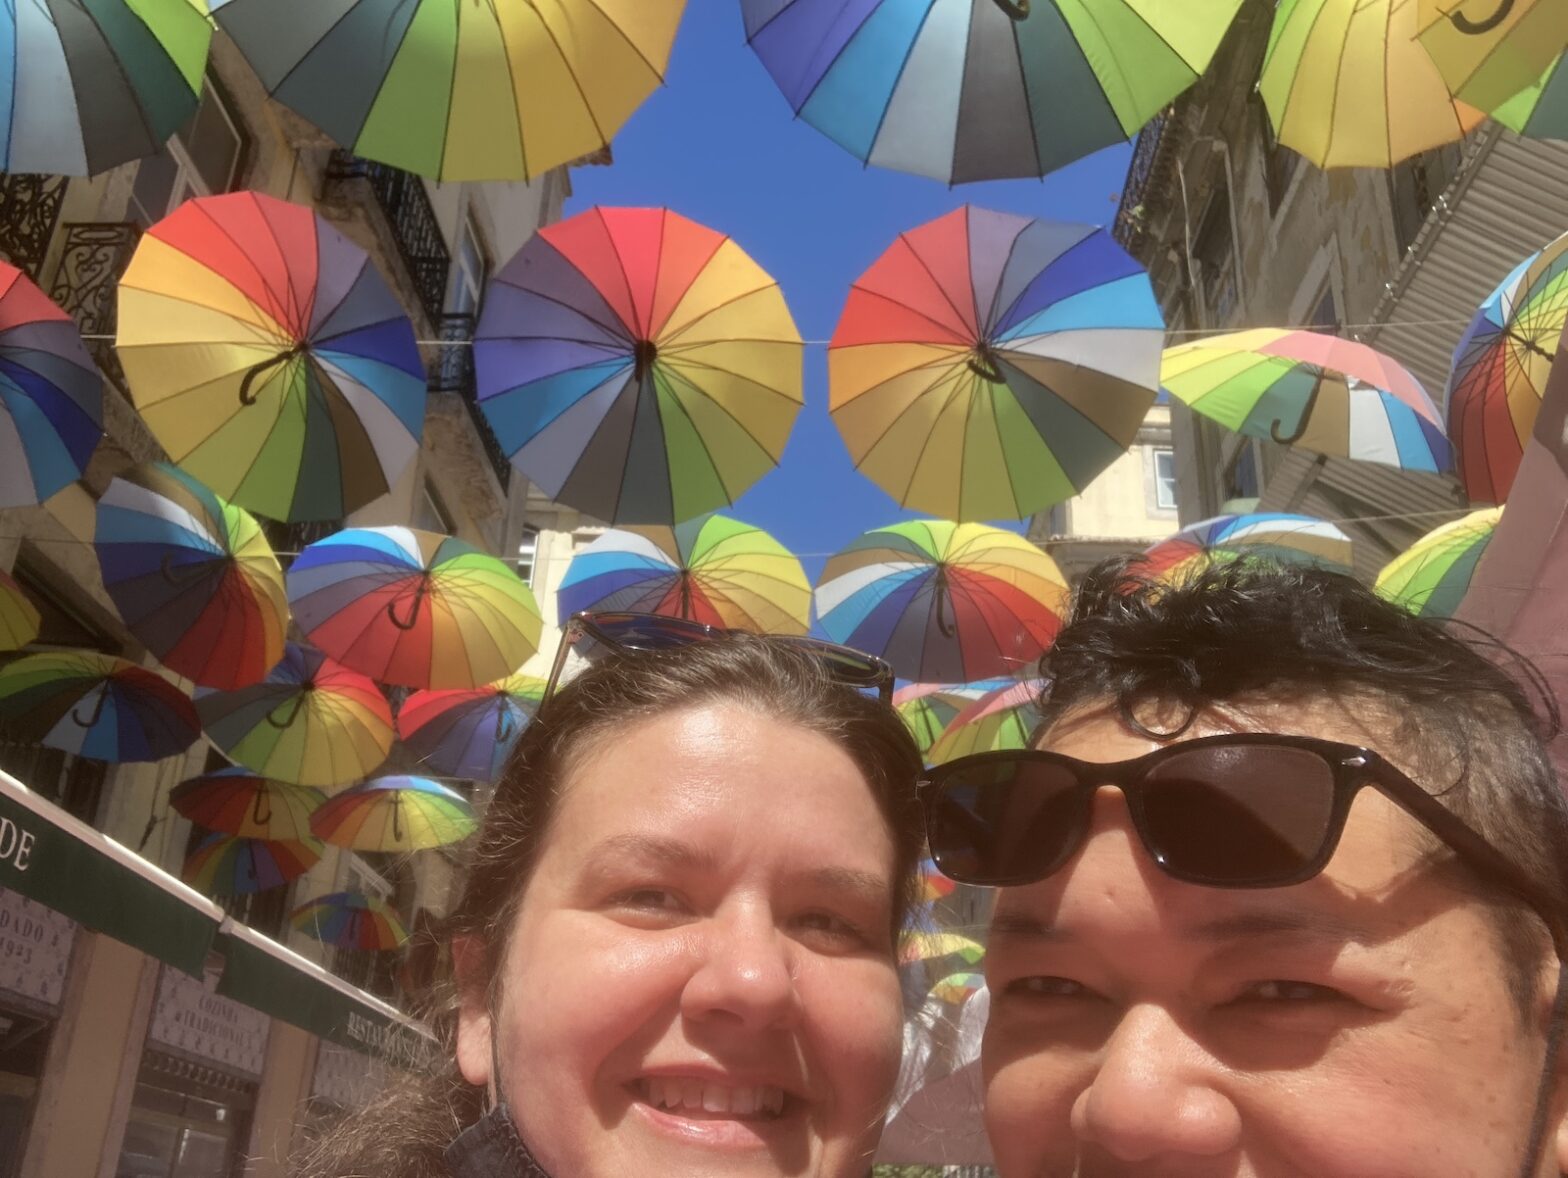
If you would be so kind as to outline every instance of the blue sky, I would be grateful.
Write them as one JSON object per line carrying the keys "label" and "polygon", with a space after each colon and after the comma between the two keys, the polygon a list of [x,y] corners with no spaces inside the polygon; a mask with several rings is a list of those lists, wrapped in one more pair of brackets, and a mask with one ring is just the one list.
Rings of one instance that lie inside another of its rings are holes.
{"label": "blue sky", "polygon": [[[1040,181],[997,182],[950,189],[939,182],[868,168],[803,122],[798,122],[745,41],[738,0],[690,0],[664,88],[652,96],[614,140],[614,166],[574,170],[569,214],[597,204],[665,206],[730,235],[780,282],[805,340],[822,341],[830,337],[852,282],[901,232],[967,203],[1039,217],[1103,224],[1112,219],[1131,148],[1113,147]],[[825,348],[815,344],[806,350],[806,402],[781,465],[741,498],[731,514],[766,529],[799,555],[814,580],[826,556],[868,529],[908,517],[889,496],[856,472],[828,414]]]}

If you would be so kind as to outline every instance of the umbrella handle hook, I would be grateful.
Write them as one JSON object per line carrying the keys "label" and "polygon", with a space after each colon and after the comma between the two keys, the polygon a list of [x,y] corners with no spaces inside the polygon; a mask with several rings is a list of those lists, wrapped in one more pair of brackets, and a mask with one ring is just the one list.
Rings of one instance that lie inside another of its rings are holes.
{"label": "umbrella handle hook", "polygon": [[265,787],[258,790],[253,803],[252,812],[253,821],[259,826],[265,826],[269,823],[272,815],[270,803],[270,790]]}
{"label": "umbrella handle hook", "polygon": [[392,803],[392,830],[394,842],[400,844],[404,837],[400,822],[401,799],[398,793],[394,792]]}
{"label": "umbrella handle hook", "polygon": [[953,638],[957,632],[952,620],[946,615],[949,593],[948,583],[945,566],[938,570],[935,592],[936,598],[936,620],[939,632],[946,638]]}
{"label": "umbrella handle hook", "polygon": [[173,561],[173,553],[165,553],[161,560],[160,570],[165,581],[173,585],[185,585],[201,579],[206,571],[201,562],[183,566],[174,566]]}
{"label": "umbrella handle hook", "polygon": [[417,623],[421,607],[428,585],[428,578],[423,578],[415,594],[413,603],[406,621],[398,617],[396,611],[396,601],[389,602],[386,608],[387,615],[392,624],[401,630],[408,631],[414,628]]}
{"label": "umbrella handle hook", "polygon": [[[1010,18],[1015,21],[1022,21],[1030,16],[1031,0],[994,0],[997,6]],[[1513,0],[1507,0],[1510,4]]]}
{"label": "umbrella handle hook", "polygon": [[497,744],[503,743],[510,738],[512,731],[512,718],[509,706],[503,702],[498,713],[495,728],[495,740]]}
{"label": "umbrella handle hook", "polygon": [[71,718],[78,726],[84,729],[89,729],[97,724],[102,715],[108,695],[108,687],[106,682],[100,685],[95,705],[92,710],[90,717],[84,720],[78,713],[79,704],[71,711]]}
{"label": "umbrella handle hook", "polygon": [[304,352],[304,344],[297,344],[294,348],[270,358],[250,368],[242,380],[239,391],[239,402],[245,406],[255,405],[257,397],[252,390],[253,383],[262,373],[292,361]]}
{"label": "umbrella handle hook", "polygon": [[1283,420],[1275,419],[1270,425],[1270,436],[1277,444],[1290,445],[1300,440],[1305,434],[1320,394],[1325,374],[1320,368],[1310,395],[1300,414],[1296,427],[1289,434],[1283,433]]}
{"label": "umbrella handle hook", "polygon": [[[280,730],[288,727],[294,722],[303,703],[304,695],[300,692],[288,700],[271,709],[266,715],[266,721],[274,727]],[[276,718],[276,713],[285,705],[290,706],[290,710],[287,718],[281,721]]]}
{"label": "umbrella handle hook", "polygon": [[1506,329],[1504,333],[1506,337],[1513,340],[1529,351],[1553,363],[1556,358],[1554,354],[1548,351],[1539,344],[1518,334],[1511,329]]}
{"label": "umbrella handle hook", "polygon": [[657,345],[653,340],[639,339],[634,344],[634,379],[640,382],[650,369],[658,358],[659,350]]}
{"label": "umbrella handle hook", "polygon": [[1450,14],[1450,21],[1457,30],[1468,35],[1480,35],[1493,30],[1505,21],[1512,12],[1516,0],[1502,0],[1493,14],[1478,21],[1473,21],[1457,10]]}
{"label": "umbrella handle hook", "polygon": [[1005,378],[988,344],[979,344],[967,360],[967,366],[972,373],[992,383],[1000,384],[1005,383]]}

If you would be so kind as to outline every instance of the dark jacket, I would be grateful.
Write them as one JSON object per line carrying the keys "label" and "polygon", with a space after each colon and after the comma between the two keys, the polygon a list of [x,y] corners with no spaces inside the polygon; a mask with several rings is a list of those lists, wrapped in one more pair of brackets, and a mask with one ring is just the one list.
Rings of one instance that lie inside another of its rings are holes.
{"label": "dark jacket", "polygon": [[446,1150],[445,1161],[454,1178],[550,1178],[533,1157],[522,1140],[514,1122],[504,1104],[496,1107],[478,1122],[459,1135]]}

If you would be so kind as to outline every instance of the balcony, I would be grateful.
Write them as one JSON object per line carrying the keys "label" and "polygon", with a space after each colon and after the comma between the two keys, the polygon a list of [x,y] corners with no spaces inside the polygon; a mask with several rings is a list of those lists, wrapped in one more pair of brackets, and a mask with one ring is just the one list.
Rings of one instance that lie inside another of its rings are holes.
{"label": "balcony", "polygon": [[64,176],[28,174],[0,175],[0,256],[38,281],[69,182]]}
{"label": "balcony", "polygon": [[132,257],[143,230],[132,222],[75,223],[66,224],[63,246],[50,295],[74,320],[101,369],[120,387],[125,388],[124,377],[112,344],[117,324],[117,286]]}
{"label": "balcony", "polygon": [[1131,253],[1137,254],[1159,198],[1166,187],[1174,131],[1177,124],[1172,107],[1168,107],[1146,125],[1138,135],[1111,233]]}
{"label": "balcony", "polygon": [[326,174],[327,188],[340,187],[355,180],[367,184],[386,220],[399,255],[429,323],[438,325],[442,319],[452,258],[422,178],[390,166],[369,161],[341,149],[333,152]]}
{"label": "balcony", "polygon": [[470,313],[445,313],[438,321],[439,339],[452,342],[442,345],[430,375],[430,391],[456,393],[465,405],[503,492],[509,488],[512,464],[478,404],[474,368],[472,340],[476,324],[476,314]]}

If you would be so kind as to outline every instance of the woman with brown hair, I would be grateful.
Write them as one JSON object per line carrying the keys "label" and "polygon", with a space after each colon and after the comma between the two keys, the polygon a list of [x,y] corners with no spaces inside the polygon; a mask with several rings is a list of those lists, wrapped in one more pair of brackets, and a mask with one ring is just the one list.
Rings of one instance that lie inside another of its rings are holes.
{"label": "woman with brown hair", "polygon": [[920,758],[895,712],[851,686],[860,672],[832,655],[790,640],[714,634],[714,639],[651,651],[637,642],[590,667],[547,701],[521,741],[485,815],[451,926],[455,981],[449,1001],[433,1020],[448,1050],[445,1074],[415,1081],[323,1137],[298,1171],[306,1178],[633,1178],[644,1175],[850,1178],[866,1173],[898,1069],[902,1010],[896,967],[896,938],[909,900],[921,836],[915,790]]}

